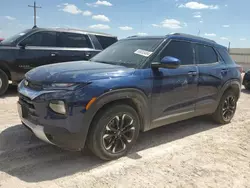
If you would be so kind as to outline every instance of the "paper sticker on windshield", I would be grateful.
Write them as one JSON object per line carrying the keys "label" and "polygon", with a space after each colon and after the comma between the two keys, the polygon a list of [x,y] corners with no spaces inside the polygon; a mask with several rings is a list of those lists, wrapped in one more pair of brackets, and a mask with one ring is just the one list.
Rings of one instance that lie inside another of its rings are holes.
{"label": "paper sticker on windshield", "polygon": [[134,53],[145,57],[149,57],[153,52],[148,51],[140,49],[139,49],[134,52]]}

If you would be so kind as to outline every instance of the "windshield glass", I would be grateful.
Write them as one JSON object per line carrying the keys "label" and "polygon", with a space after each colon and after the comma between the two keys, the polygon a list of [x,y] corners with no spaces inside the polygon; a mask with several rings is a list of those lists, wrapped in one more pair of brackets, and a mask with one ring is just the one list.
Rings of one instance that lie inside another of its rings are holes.
{"label": "windshield glass", "polygon": [[23,36],[29,32],[30,30],[31,29],[27,30],[26,30],[10,37],[2,41],[1,42],[2,45],[10,45],[14,43],[18,38]]}
{"label": "windshield glass", "polygon": [[91,61],[93,61],[111,64],[120,65],[128,67],[136,68],[137,67],[142,63],[155,51],[157,47],[163,40],[164,39],[133,39],[129,40],[122,40],[112,45],[91,59]]}

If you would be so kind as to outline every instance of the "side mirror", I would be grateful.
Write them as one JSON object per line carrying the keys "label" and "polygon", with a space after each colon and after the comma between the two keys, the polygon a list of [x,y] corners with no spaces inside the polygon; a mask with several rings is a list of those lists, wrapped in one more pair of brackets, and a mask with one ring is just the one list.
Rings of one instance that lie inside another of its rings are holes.
{"label": "side mirror", "polygon": [[169,56],[165,56],[161,61],[160,63],[156,62],[153,62],[151,65],[152,68],[162,68],[175,69],[179,67],[181,63],[180,60],[174,57]]}
{"label": "side mirror", "polygon": [[24,43],[19,43],[20,50],[21,49],[25,49],[27,45]]}

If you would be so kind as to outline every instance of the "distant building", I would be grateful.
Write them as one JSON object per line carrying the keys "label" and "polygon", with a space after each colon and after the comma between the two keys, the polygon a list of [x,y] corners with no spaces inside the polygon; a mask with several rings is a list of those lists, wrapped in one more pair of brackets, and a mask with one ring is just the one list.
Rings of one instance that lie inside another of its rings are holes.
{"label": "distant building", "polygon": [[243,67],[244,71],[248,70],[249,68],[250,70],[250,48],[230,48],[230,51],[229,51],[232,58],[235,62]]}

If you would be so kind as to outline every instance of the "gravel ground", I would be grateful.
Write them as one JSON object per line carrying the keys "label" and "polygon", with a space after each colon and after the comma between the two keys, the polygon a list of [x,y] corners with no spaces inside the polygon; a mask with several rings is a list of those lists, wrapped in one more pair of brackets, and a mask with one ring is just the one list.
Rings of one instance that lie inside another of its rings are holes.
{"label": "gravel ground", "polygon": [[104,162],[95,157],[87,151],[83,153],[64,151],[54,146],[49,145],[39,140],[21,125],[17,114],[16,105],[17,98],[16,93],[16,88],[12,88],[5,98],[0,98],[0,187],[12,188],[19,187],[25,187],[68,188],[75,187],[79,188],[94,187],[158,187],[216,187],[223,188],[234,187],[241,188],[246,187],[250,188],[250,93],[243,89],[238,105],[237,111],[232,123],[223,126],[218,125],[211,121],[209,117],[201,117],[155,129],[140,135],[138,142],[129,155],[118,160],[110,162]]}

